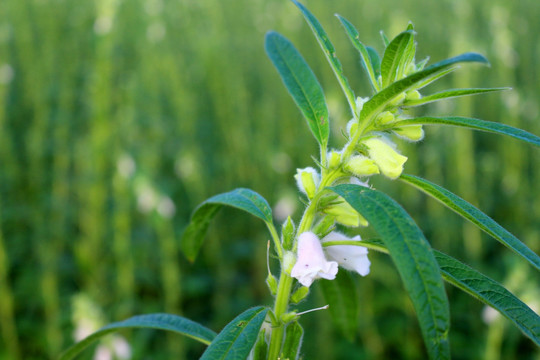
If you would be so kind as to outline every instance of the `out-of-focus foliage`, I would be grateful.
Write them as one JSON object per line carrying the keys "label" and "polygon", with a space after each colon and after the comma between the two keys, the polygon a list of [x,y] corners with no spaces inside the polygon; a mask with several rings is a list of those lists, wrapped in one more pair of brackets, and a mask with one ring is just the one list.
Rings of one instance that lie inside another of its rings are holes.
{"label": "out-of-focus foliage", "polygon": [[[283,0],[109,0],[87,1],[47,0],[4,0],[0,2],[0,359],[35,359],[55,357],[77,337],[111,321],[118,321],[135,314],[166,312],[185,315],[217,331],[245,308],[270,301],[264,281],[266,240],[264,225],[235,210],[220,215],[196,264],[189,264],[179,253],[179,237],[193,208],[207,197],[241,186],[252,188],[269,200],[281,222],[297,203],[293,178],[296,167],[304,167],[318,148],[263,51],[264,32],[271,29],[287,33],[301,51],[326,90],[333,127],[345,127],[348,110],[336,81],[310,32],[291,2]],[[430,54],[432,62],[467,51],[480,51],[493,63],[491,68],[465,69],[442,80],[444,87],[514,87],[509,91],[431,105],[424,113],[462,115],[502,122],[540,134],[539,5],[538,0],[505,1],[501,0],[409,1],[310,0],[306,4],[325,25],[356,95],[371,93],[357,56],[331,13],[342,13],[357,26],[364,44],[380,44],[379,29],[393,36],[413,20],[420,41],[419,56]],[[536,251],[540,253],[540,175],[538,150],[508,138],[443,127],[427,129],[427,141],[410,149],[406,170],[442,185],[482,209]],[[306,326],[316,326],[318,330],[307,335],[305,358],[346,359],[352,348],[367,359],[424,357],[423,346],[413,309],[388,258],[374,253],[371,276],[355,281],[360,301],[360,327],[355,344],[339,337],[326,312],[305,315]],[[375,185],[391,192],[414,217],[434,246],[472,265],[501,282],[538,311],[540,294],[538,275],[514,255],[424,195],[398,183],[380,182]],[[537,359],[540,355],[533,343],[473,299],[449,287],[453,313],[451,343],[455,359],[500,358]],[[182,337],[144,330],[124,333],[134,358],[142,358],[142,349],[154,359],[199,357],[205,347]],[[76,295],[88,299],[88,311],[75,311]],[[304,306],[323,305],[321,295]],[[99,349],[116,350],[112,339]],[[336,135],[329,144],[344,142]]]}

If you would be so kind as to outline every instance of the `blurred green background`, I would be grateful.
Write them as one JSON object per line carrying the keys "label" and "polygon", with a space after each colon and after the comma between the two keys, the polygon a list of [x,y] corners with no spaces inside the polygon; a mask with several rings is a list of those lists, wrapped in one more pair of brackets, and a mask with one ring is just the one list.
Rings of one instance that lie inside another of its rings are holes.
{"label": "blurred green background", "polygon": [[[0,359],[51,359],[74,342],[74,335],[135,314],[165,312],[185,315],[217,331],[238,313],[253,305],[272,303],[264,282],[267,234],[261,222],[235,210],[222,211],[212,226],[199,259],[192,265],[179,254],[179,238],[195,206],[208,197],[240,186],[252,188],[268,199],[280,224],[285,214],[300,210],[293,177],[296,167],[310,166],[318,148],[262,48],[265,31],[276,29],[294,42],[322,82],[331,112],[334,146],[341,147],[343,140],[339,130],[349,120],[346,103],[320,49],[298,10],[287,0],[115,0],[81,1],[55,0],[1,0],[0,13]],[[481,52],[490,59],[492,67],[467,66],[426,90],[427,94],[443,87],[513,87],[512,91],[430,105],[421,113],[470,116],[510,124],[540,135],[540,42],[540,1],[460,0],[431,1],[305,0],[331,37],[351,85],[359,96],[371,95],[357,56],[333,15],[339,12],[357,26],[363,42],[382,50],[379,29],[394,37],[412,20],[418,34],[418,59],[429,55],[433,62],[467,51]],[[400,146],[409,157],[405,171],[433,180],[475,204],[540,253],[540,151],[505,137],[434,126],[421,144]],[[388,257],[372,253],[372,274],[355,282],[360,301],[359,327],[353,343],[345,339],[324,311],[303,316],[305,359],[412,359],[426,356],[411,304]],[[397,198],[417,221],[432,244],[505,284],[531,306],[540,309],[540,276],[517,257],[437,203],[405,185],[381,179],[375,185]],[[449,287],[452,318],[451,342],[454,359],[540,359],[540,351],[505,320],[486,311],[479,302]],[[130,344],[133,359],[197,359],[204,347],[188,339],[155,331],[139,330],[120,334]],[[325,304],[316,284],[309,301],[298,306],[303,310]],[[100,351],[122,343],[119,337],[105,341]],[[87,350],[81,358],[92,359],[95,348]]]}

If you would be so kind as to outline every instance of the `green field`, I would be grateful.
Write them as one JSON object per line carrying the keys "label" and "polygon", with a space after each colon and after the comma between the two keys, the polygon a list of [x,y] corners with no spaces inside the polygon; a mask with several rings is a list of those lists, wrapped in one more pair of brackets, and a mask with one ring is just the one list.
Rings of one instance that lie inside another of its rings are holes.
{"label": "green field", "polygon": [[[344,143],[340,131],[349,119],[347,104],[322,52],[295,6],[287,0],[76,0],[1,0],[0,5],[0,360],[55,358],[73,342],[76,329],[97,327],[138,314],[166,312],[187,316],[217,331],[246,307],[272,303],[266,285],[266,232],[263,224],[236,210],[223,211],[212,225],[199,259],[192,265],[179,252],[179,239],[193,209],[207,197],[239,187],[250,187],[268,199],[280,224],[286,211],[301,210],[293,176],[297,167],[310,166],[318,148],[263,48],[264,33],[275,29],[292,40],[310,64],[325,90],[332,124],[331,146]],[[358,28],[362,42],[381,50],[380,30],[393,37],[413,21],[417,33],[419,57],[430,56],[432,62],[468,51],[482,52],[491,62],[491,67],[468,66],[440,81],[443,87],[509,87],[513,90],[430,105],[422,113],[467,116],[510,124],[540,136],[540,1],[456,0],[429,1],[304,0],[331,37],[349,81],[358,96],[371,95],[358,58],[333,13],[343,14]],[[443,185],[484,211],[540,254],[540,150],[506,137],[446,127],[427,127],[423,143],[405,145],[409,159],[404,170]],[[324,310],[302,317],[306,330],[303,352],[306,359],[421,359],[425,351],[415,314],[395,268],[385,255],[373,253],[370,276],[354,279],[360,299],[358,334],[352,341],[343,337]],[[431,199],[399,182],[378,179],[373,182],[402,203],[434,246],[469,264],[505,285],[536,311],[540,311],[540,275],[505,248]],[[451,346],[454,359],[540,359],[540,350],[501,316],[491,318],[480,302],[448,286],[452,318]],[[186,338],[155,331],[141,330],[120,333],[130,344],[134,359],[197,359],[205,347]],[[303,310],[325,304],[316,284],[309,301],[300,305]],[[94,349],[88,349],[81,358],[92,359]],[[437,92],[437,85],[426,89],[426,93]]]}

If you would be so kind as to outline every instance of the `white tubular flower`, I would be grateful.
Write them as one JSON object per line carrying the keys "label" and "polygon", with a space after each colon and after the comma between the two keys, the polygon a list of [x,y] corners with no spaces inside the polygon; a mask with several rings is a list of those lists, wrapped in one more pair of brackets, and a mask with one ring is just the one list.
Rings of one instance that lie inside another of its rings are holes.
{"label": "white tubular flower", "polygon": [[[350,245],[334,245],[325,247],[324,250],[330,259],[337,261],[341,267],[351,271],[355,271],[362,276],[365,276],[369,274],[371,264],[368,258],[368,249],[362,246]],[[362,241],[359,235],[352,238],[349,238],[343,234],[338,232],[332,232],[322,239],[322,242],[333,241]]]}
{"label": "white tubular flower", "polygon": [[297,180],[297,185],[300,190],[307,195],[309,199],[313,198],[316,191],[321,180],[320,175],[313,167],[308,167],[303,169],[297,169],[297,173],[295,176],[296,182]]}
{"label": "white tubular flower", "polygon": [[338,270],[338,263],[334,261],[327,261],[324,255],[323,250],[318,237],[313,232],[304,232],[298,237],[297,258],[296,263],[291,271],[291,276],[295,278],[304,286],[309,287],[315,279],[322,278],[330,280],[334,280]]}
{"label": "white tubular flower", "polygon": [[407,157],[400,154],[394,149],[394,144],[388,139],[380,137],[374,137],[364,141],[364,144],[369,148],[368,151],[369,156],[377,165],[382,173],[386,176],[392,179],[395,179],[400,176],[403,171],[403,164],[407,161]]}

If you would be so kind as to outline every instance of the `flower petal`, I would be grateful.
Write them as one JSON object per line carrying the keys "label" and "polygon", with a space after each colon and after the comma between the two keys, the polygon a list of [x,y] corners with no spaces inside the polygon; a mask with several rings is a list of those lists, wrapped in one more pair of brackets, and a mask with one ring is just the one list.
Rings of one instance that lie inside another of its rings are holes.
{"label": "flower petal", "polygon": [[325,257],[318,237],[313,232],[305,232],[300,235],[298,239],[297,256],[297,261],[291,271],[291,276],[297,278],[302,285],[309,287],[315,279],[322,278],[330,280],[333,280],[338,270],[338,264],[334,261],[327,261]]}

